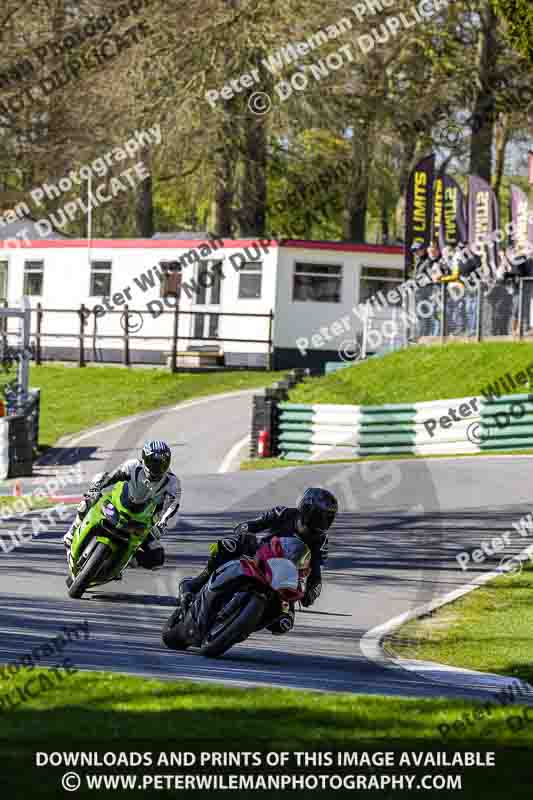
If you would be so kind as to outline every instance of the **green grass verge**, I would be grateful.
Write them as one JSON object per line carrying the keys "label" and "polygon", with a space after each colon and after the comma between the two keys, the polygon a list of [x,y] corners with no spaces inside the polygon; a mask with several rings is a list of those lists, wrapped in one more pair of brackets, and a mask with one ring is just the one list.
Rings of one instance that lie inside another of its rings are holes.
{"label": "green grass verge", "polygon": [[[491,750],[507,748],[497,756],[497,769],[453,769],[449,772],[464,774],[464,788],[460,794],[434,793],[438,797],[457,796],[475,798],[482,789],[485,797],[496,798],[513,781],[517,781],[514,796],[528,798],[529,785],[520,786],[520,776],[530,775],[530,748],[533,744],[533,726],[524,726],[516,732],[509,723],[509,709],[493,708],[490,727],[466,725],[451,734],[437,726],[451,726],[481,709],[480,705],[442,699],[407,699],[265,689],[237,689],[203,683],[169,682],[103,673],[55,674],[46,670],[20,671],[5,684],[2,697],[25,685],[31,676],[34,695],[39,681],[44,683],[43,693],[9,711],[3,698],[0,750],[3,756],[3,786],[7,797],[53,797],[65,767],[35,768],[35,751],[164,752],[257,751],[396,751]],[[83,768],[78,773],[177,773],[177,768],[141,768],[133,769]],[[220,773],[226,770],[205,767],[184,772]],[[441,775],[446,770],[426,768],[422,772]],[[368,773],[367,769],[346,769],[350,774]],[[513,707],[514,717],[524,710]],[[317,769],[309,771],[321,774],[329,770]],[[229,769],[233,774],[247,770]],[[424,792],[424,797],[433,797],[432,792]]]}
{"label": "green grass verge", "polygon": [[42,388],[40,441],[46,445],[51,446],[61,437],[118,418],[204,396],[245,389],[265,387],[280,379],[281,373],[254,371],[244,371],[205,373],[179,373],[174,375],[164,369],[122,369],[114,367],[89,367],[83,368],[52,365],[32,366],[30,372],[30,382],[32,386]]}
{"label": "green grass verge", "polygon": [[489,583],[424,618],[409,622],[385,640],[385,647],[389,652],[411,658],[424,659],[466,668],[506,675],[533,683],[533,606],[531,602],[533,591],[533,568],[524,568],[521,574],[499,576]]}
{"label": "green grass verge", "polygon": [[[16,513],[23,513],[23,512],[42,508],[46,508],[57,504],[57,502],[46,498],[39,497],[35,497],[31,495],[27,495],[22,497],[4,496],[0,496],[0,510],[5,509],[13,510]],[[18,508],[16,507],[17,503],[20,504]]]}
{"label": "green grass verge", "polygon": [[[530,364],[533,372],[533,344],[521,342],[483,343],[454,343],[443,346],[413,347],[378,358],[372,358],[367,361],[320,378],[310,378],[293,388],[290,393],[290,402],[376,405],[392,403],[410,403],[441,399],[468,397],[479,395],[482,388],[508,373],[514,375]],[[528,392],[527,386],[516,391]]]}
{"label": "green grass verge", "polygon": [[240,469],[244,471],[253,470],[307,466],[313,466],[321,464],[351,463],[367,461],[386,460],[425,459],[466,458],[474,458],[498,455],[533,455],[533,449],[510,449],[508,450],[487,450],[477,453],[416,455],[412,454],[402,454],[374,455],[355,458],[351,458],[324,460],[295,460],[278,458],[250,459],[241,462]]}

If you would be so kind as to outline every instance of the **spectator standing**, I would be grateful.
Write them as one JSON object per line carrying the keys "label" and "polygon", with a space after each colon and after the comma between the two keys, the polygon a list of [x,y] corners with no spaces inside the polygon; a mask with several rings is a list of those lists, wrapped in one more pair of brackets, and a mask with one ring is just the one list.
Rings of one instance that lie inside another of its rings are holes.
{"label": "spectator standing", "polygon": [[460,276],[460,265],[463,254],[464,245],[460,244],[456,250],[449,254],[447,259],[448,267],[447,273],[440,278],[440,283],[456,289],[455,294],[446,290],[445,300],[447,323],[445,335],[458,335],[464,332],[465,324],[465,315],[464,286]]}
{"label": "spectator standing", "polygon": [[435,291],[436,286],[435,269],[441,258],[440,250],[435,241],[428,247],[423,243],[415,243],[411,249],[415,256],[415,278],[419,279],[424,275],[427,279],[426,284],[417,288],[416,295],[416,305],[422,301],[426,301],[425,305],[429,302],[434,308],[433,314],[421,316],[418,320],[418,337],[433,336],[437,335],[439,321],[438,316],[438,298]]}
{"label": "spectator standing", "polygon": [[509,286],[512,296],[512,309],[511,313],[512,319],[512,334],[517,337],[520,332],[519,328],[520,322],[520,283],[523,287],[522,333],[527,333],[530,327],[530,313],[533,285],[533,281],[527,279],[533,278],[533,260],[531,256],[517,249],[510,251],[507,257],[507,269],[505,277],[507,285]]}
{"label": "spectator standing", "polygon": [[464,287],[464,311],[466,327],[466,335],[472,338],[476,336],[479,310],[479,292],[480,278],[479,271],[482,265],[481,257],[470,250],[466,244],[462,244],[458,247],[457,254],[457,264],[459,275]]}
{"label": "spectator standing", "polygon": [[507,336],[511,331],[512,320],[517,310],[518,290],[518,284],[512,274],[509,261],[503,251],[501,251],[491,287],[487,290],[487,297],[490,304],[492,315],[490,333],[495,336]]}

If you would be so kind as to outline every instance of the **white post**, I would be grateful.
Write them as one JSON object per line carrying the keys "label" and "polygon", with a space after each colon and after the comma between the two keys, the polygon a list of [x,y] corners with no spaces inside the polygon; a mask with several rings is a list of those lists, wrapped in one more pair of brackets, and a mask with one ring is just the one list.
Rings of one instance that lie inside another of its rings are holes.
{"label": "white post", "polygon": [[31,321],[31,305],[28,296],[23,296],[21,302],[22,315],[21,324],[21,336],[22,352],[20,360],[19,387],[19,396],[21,404],[27,403],[29,395],[29,371],[30,349]]}
{"label": "white post", "polygon": [[92,227],[92,202],[91,204],[92,196],[92,175],[90,172],[87,181],[88,179],[88,214],[87,229],[88,251],[88,263],[90,269],[91,259],[91,249]]}
{"label": "white post", "polygon": [[365,312],[363,326],[362,351],[361,356],[362,360],[366,359],[367,353],[367,331],[369,320],[369,301],[367,301],[365,305]]}

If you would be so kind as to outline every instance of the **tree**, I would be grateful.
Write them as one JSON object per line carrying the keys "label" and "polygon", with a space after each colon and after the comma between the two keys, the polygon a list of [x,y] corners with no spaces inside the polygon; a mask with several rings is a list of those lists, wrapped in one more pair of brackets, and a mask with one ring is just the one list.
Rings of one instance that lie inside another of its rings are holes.
{"label": "tree", "polygon": [[495,113],[494,79],[498,58],[499,42],[497,32],[498,19],[491,4],[491,0],[482,0],[481,7],[479,11],[479,26],[477,64],[475,75],[476,87],[470,148],[470,171],[490,182],[492,173],[492,149],[494,133]]}
{"label": "tree", "polygon": [[506,22],[507,34],[512,45],[517,50],[533,64],[533,7],[530,0],[493,0],[493,5],[496,10]]}

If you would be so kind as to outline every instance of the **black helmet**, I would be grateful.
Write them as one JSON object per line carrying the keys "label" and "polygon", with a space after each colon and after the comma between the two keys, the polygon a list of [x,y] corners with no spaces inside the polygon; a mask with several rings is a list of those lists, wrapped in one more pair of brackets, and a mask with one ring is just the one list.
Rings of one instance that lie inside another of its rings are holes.
{"label": "black helmet", "polygon": [[298,509],[302,524],[312,531],[323,533],[329,529],[334,520],[338,510],[338,503],[334,495],[327,490],[319,488],[308,488],[304,493],[298,505]]}
{"label": "black helmet", "polygon": [[171,451],[166,442],[159,440],[154,440],[145,443],[142,450],[141,460],[147,477],[151,480],[161,480],[168,470],[170,466],[171,458]]}

